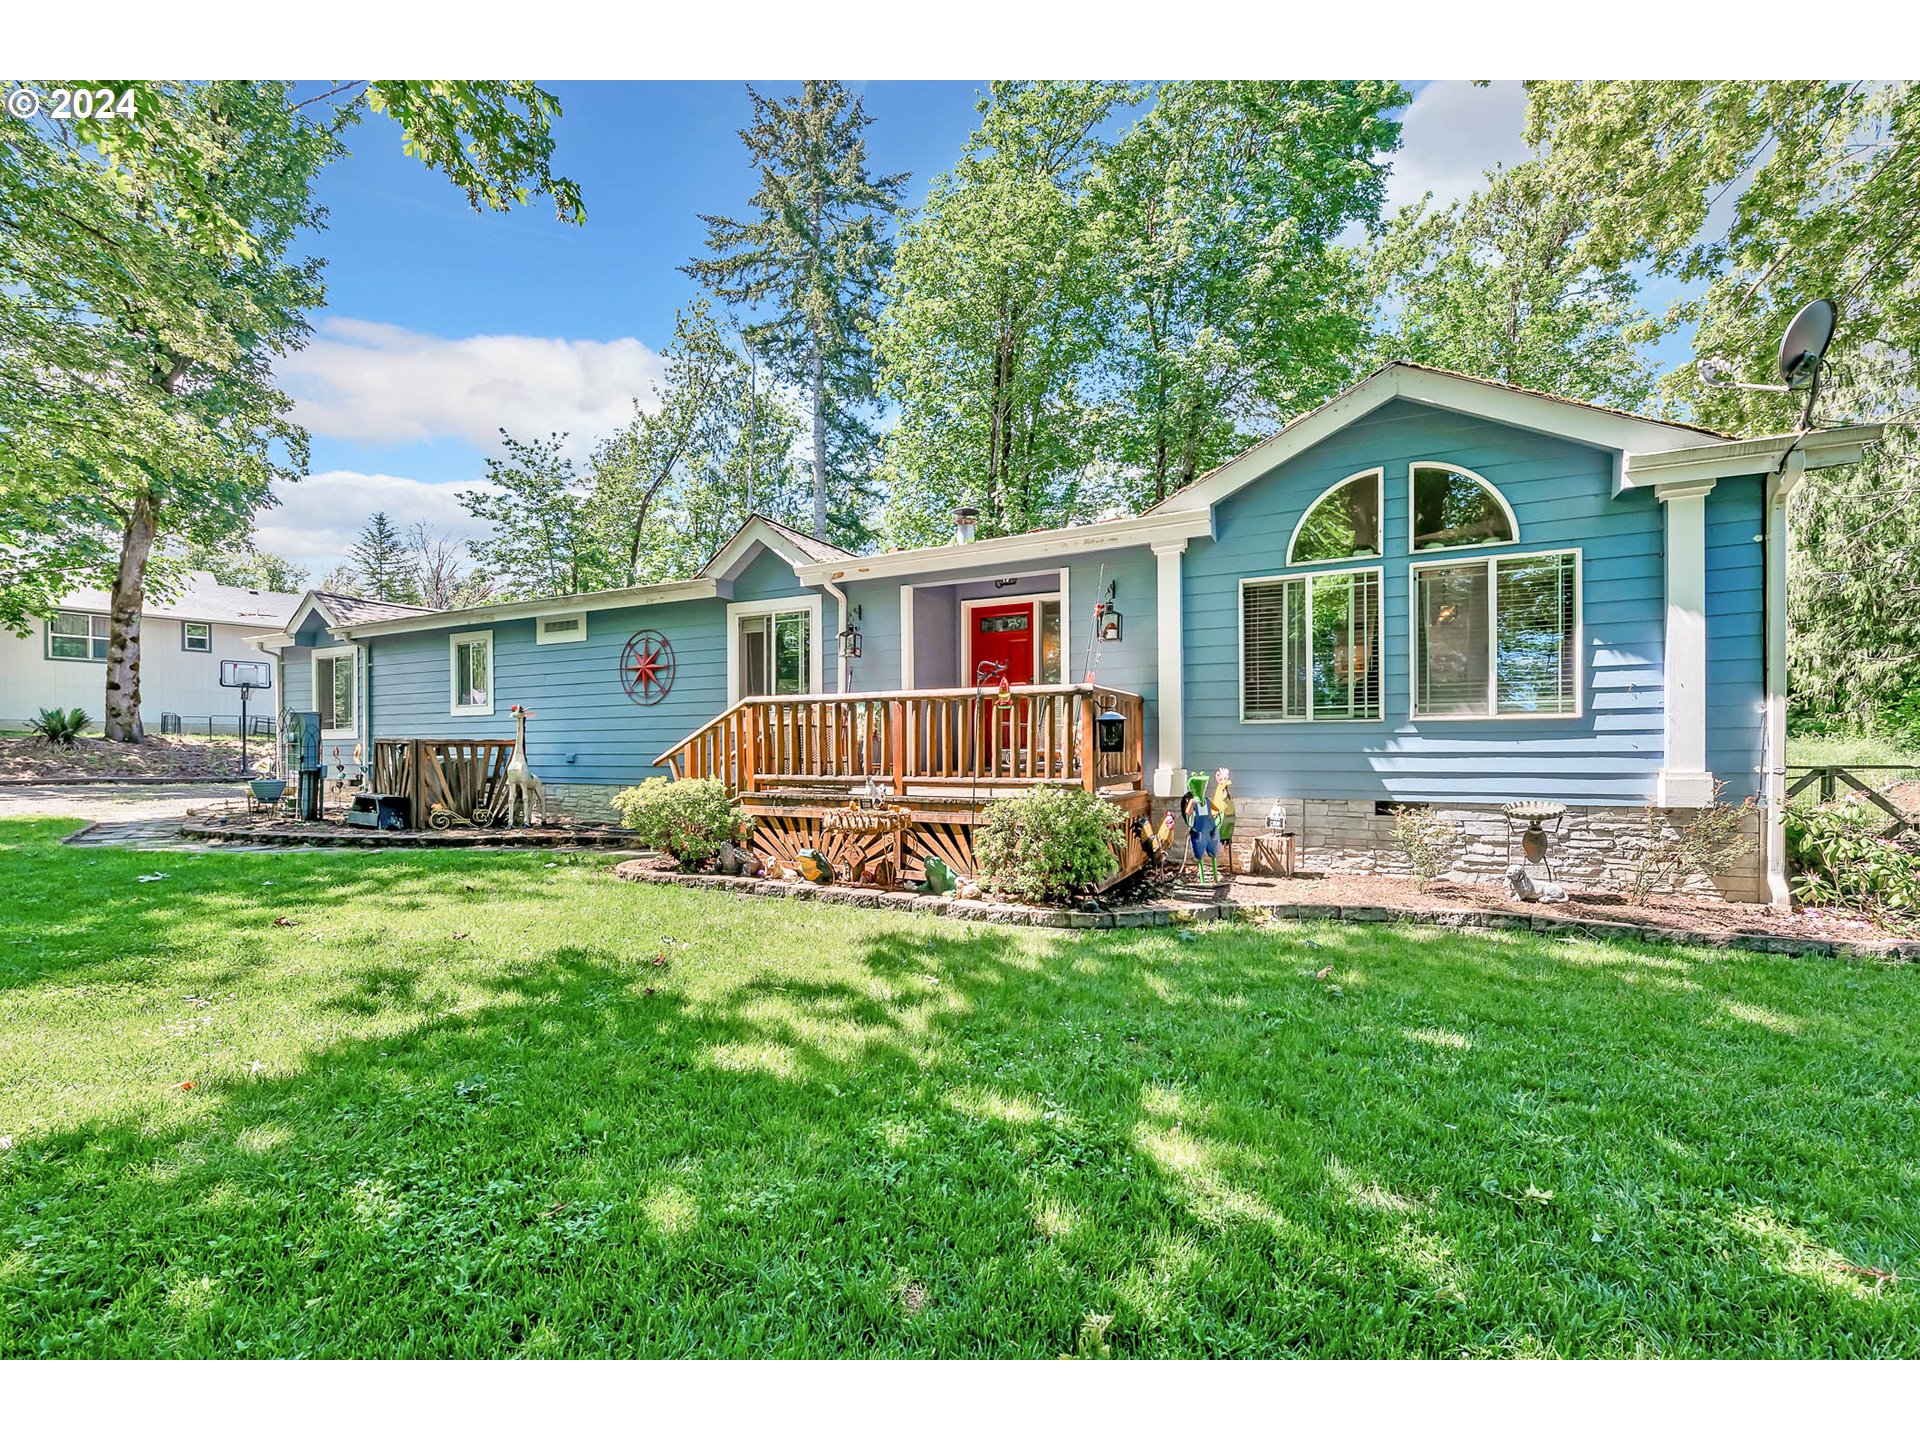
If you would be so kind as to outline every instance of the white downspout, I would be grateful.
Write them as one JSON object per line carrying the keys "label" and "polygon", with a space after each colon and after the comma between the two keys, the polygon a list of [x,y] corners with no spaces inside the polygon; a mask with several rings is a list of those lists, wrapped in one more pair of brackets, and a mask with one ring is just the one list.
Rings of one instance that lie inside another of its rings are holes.
{"label": "white downspout", "polygon": [[1791,908],[1786,841],[1786,749],[1788,682],[1787,562],[1788,558],[1788,499],[1806,469],[1804,452],[1797,449],[1789,453],[1767,485],[1763,552],[1765,632],[1764,668],[1765,706],[1763,769],[1765,808],[1763,845],[1764,874],[1770,905],[1777,909]]}

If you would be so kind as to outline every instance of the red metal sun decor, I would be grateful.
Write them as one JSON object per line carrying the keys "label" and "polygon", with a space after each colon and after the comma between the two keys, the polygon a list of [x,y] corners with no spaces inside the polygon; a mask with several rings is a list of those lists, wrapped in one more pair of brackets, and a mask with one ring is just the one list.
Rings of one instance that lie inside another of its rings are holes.
{"label": "red metal sun decor", "polygon": [[664,698],[671,688],[675,672],[675,661],[672,646],[665,636],[656,630],[644,630],[635,633],[625,645],[621,660],[621,679],[627,694],[637,705],[652,705]]}

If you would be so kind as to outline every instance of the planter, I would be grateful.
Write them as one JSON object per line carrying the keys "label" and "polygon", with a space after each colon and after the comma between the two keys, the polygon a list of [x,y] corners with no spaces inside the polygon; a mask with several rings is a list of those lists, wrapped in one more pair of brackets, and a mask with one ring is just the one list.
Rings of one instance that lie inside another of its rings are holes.
{"label": "planter", "polygon": [[249,788],[255,800],[266,805],[276,804],[285,794],[288,782],[282,779],[268,778],[249,781]]}

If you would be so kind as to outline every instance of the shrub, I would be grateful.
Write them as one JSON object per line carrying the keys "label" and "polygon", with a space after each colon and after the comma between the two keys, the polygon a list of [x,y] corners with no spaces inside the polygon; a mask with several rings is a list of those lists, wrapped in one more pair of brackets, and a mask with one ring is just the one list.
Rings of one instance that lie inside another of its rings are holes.
{"label": "shrub", "polygon": [[723,782],[710,779],[671,780],[659,776],[615,795],[613,805],[642,844],[672,856],[683,870],[694,870],[715,858],[723,842],[743,843],[752,827],[752,819],[731,799]]}
{"label": "shrub", "polygon": [[1675,892],[1695,876],[1716,874],[1753,851],[1755,843],[1748,830],[1758,808],[1750,796],[1736,806],[1722,803],[1718,797],[1724,785],[1716,783],[1713,801],[1697,809],[1684,821],[1675,820],[1671,812],[1649,804],[1644,815],[1644,835],[1628,879],[1628,894],[1637,904],[1656,891]]}
{"label": "shrub", "polygon": [[996,800],[985,807],[974,835],[975,853],[981,867],[983,886],[1014,899],[1035,902],[1068,900],[1113,875],[1119,869],[1114,847],[1124,840],[1125,815],[1117,806],[1089,792],[1040,786],[1022,795]]}
{"label": "shrub", "polygon": [[1459,827],[1455,823],[1441,819],[1425,807],[1398,805],[1393,808],[1392,836],[1395,844],[1406,854],[1415,877],[1423,888],[1448,870],[1459,843]]}
{"label": "shrub", "polygon": [[1786,829],[1789,859],[1798,872],[1793,881],[1794,896],[1804,904],[1841,905],[1875,912],[1888,910],[1920,915],[1920,856],[1877,833],[1886,826],[1885,814],[1859,800],[1818,807],[1796,807],[1788,811]]}
{"label": "shrub", "polygon": [[47,744],[72,748],[90,722],[90,718],[83,709],[76,707],[69,710],[58,707],[42,707],[36,717],[27,723],[27,732]]}

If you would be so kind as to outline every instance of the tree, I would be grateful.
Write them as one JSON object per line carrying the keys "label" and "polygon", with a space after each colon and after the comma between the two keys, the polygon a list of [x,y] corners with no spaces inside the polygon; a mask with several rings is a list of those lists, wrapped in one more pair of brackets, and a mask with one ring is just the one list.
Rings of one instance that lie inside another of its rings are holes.
{"label": "tree", "polygon": [[[1920,265],[1920,234],[1913,197],[1920,174],[1920,85],[1915,82],[1815,81],[1654,82],[1530,82],[1527,138],[1546,152],[1556,188],[1586,210],[1589,222],[1580,244],[1586,260],[1604,270],[1639,263],[1701,290],[1676,305],[1670,320],[1696,323],[1694,354],[1723,356],[1752,378],[1768,378],[1786,321],[1807,300],[1824,295],[1840,302],[1841,318],[1833,359],[1840,366],[1876,344],[1894,359],[1873,410],[1885,414],[1911,375],[1911,355],[1920,336],[1920,290],[1910,279]],[[1752,433],[1791,428],[1799,420],[1798,399],[1703,386],[1691,363],[1678,369],[1662,384],[1668,400],[1711,426]]]}
{"label": "tree", "polygon": [[900,415],[883,443],[883,466],[889,489],[885,526],[894,545],[935,543],[950,536],[954,505],[966,502],[980,507],[983,534],[1005,534],[1059,522],[1085,509],[1083,492],[1091,460],[1089,378],[1099,354],[1098,320],[1112,276],[1099,263],[1098,235],[1087,210],[1086,188],[1101,148],[1100,131],[1118,107],[1138,102],[1140,91],[1118,83],[995,83],[979,105],[982,119],[954,168],[934,181],[924,210],[905,229],[887,287],[887,304],[877,338],[884,388]]}
{"label": "tree", "polygon": [[1123,467],[1134,502],[1155,503],[1238,451],[1289,412],[1316,405],[1352,380],[1368,329],[1360,257],[1337,242],[1348,226],[1376,222],[1383,192],[1386,155],[1398,146],[1399,123],[1387,113],[1409,99],[1402,86],[1388,81],[1179,82],[1160,84],[1150,109],[1097,159],[1090,192],[1112,281],[1115,310],[1107,359],[1114,393],[1097,426],[1099,453]]}
{"label": "tree", "polygon": [[1627,268],[1601,268],[1590,260],[1583,245],[1591,212],[1583,201],[1556,190],[1548,167],[1536,160],[1488,174],[1485,186],[1466,199],[1435,211],[1425,201],[1402,210],[1372,256],[1371,275],[1386,331],[1377,345],[1380,360],[1404,359],[1633,410],[1649,403],[1655,377],[1640,347],[1654,340],[1662,327],[1635,302],[1639,283]]}
{"label": "tree", "polygon": [[250,541],[242,546],[199,547],[188,551],[183,562],[185,569],[209,573],[218,584],[283,593],[299,593],[306,588],[310,572],[278,554],[258,549]]}
{"label": "tree", "polygon": [[401,536],[383,510],[372,515],[349,552],[360,581],[359,595],[392,603],[414,604],[419,602],[420,588],[416,564]]}
{"label": "tree", "polygon": [[774,377],[802,396],[811,424],[812,532],[819,539],[834,537],[835,490],[844,491],[859,477],[849,467],[870,453],[874,363],[868,336],[875,322],[880,286],[892,258],[887,226],[899,212],[906,174],[874,176],[869,170],[863,133],[871,120],[860,100],[835,81],[806,81],[799,96],[776,101],[749,88],[755,122],[739,134],[760,177],[749,221],[704,214],[710,255],[683,268],[726,304],[747,307],[755,317],[748,341],[767,361]]}
{"label": "tree", "polygon": [[434,609],[456,609],[485,604],[494,597],[493,583],[485,574],[464,565],[461,560],[468,552],[466,544],[450,532],[436,531],[424,522],[417,522],[407,530],[405,541],[418,582],[421,604]]}
{"label": "tree", "polygon": [[488,536],[469,541],[469,550],[495,582],[504,599],[577,594],[624,584],[626,552],[591,495],[584,492],[565,448],[565,435],[553,434],[543,440],[522,441],[500,431],[505,458],[489,457],[485,463],[490,488],[462,492],[460,502],[471,515],[490,524]]}
{"label": "tree", "polygon": [[77,583],[112,583],[103,729],[110,740],[140,740],[140,619],[150,571],[162,589],[177,575],[177,550],[233,543],[276,482],[303,474],[307,442],[273,376],[273,362],[304,340],[307,314],[323,301],[319,262],[292,255],[296,240],[323,219],[311,191],[320,168],[343,152],[339,134],[368,109],[397,118],[410,151],[466,188],[476,207],[503,209],[545,191],[566,219],[580,219],[577,192],[549,173],[551,97],[525,83],[355,82],[302,101],[287,84],[153,82],[129,86],[139,123],[0,119],[0,496],[0,621],[19,631]]}

